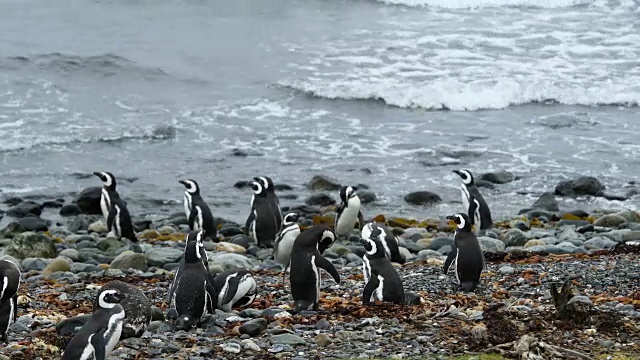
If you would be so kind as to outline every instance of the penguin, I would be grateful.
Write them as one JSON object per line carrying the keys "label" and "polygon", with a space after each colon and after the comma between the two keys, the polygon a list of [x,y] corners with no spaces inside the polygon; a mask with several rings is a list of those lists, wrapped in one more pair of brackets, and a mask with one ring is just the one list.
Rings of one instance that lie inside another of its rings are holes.
{"label": "penguin", "polygon": [[93,306],[93,311],[97,311],[100,307],[99,300],[105,291],[115,290],[126,297],[121,300],[120,304],[125,311],[125,316],[124,323],[120,339],[125,339],[133,337],[141,337],[144,332],[147,328],[151,320],[152,313],[150,301],[143,292],[135,286],[119,280],[112,280],[102,286],[96,295]]}
{"label": "penguin", "polygon": [[454,267],[456,277],[462,291],[466,292],[470,292],[475,290],[479,282],[481,274],[486,265],[484,255],[482,251],[477,237],[471,230],[471,223],[467,213],[459,213],[451,216],[447,216],[447,219],[452,220],[456,223],[456,229],[453,248],[449,253],[443,268],[444,273],[448,274],[449,270]]}
{"label": "penguin", "polygon": [[340,276],[335,267],[325,258],[321,254],[319,247],[322,242],[327,243],[333,243],[335,236],[334,232],[324,224],[309,228],[302,232],[296,239],[292,248],[290,264],[290,282],[291,290],[296,312],[313,309],[315,311],[319,311],[319,301],[321,281],[321,275],[319,269],[323,269],[331,275],[336,283],[340,284]]}
{"label": "penguin", "polygon": [[226,312],[230,312],[235,307],[241,307],[250,305],[256,297],[257,293],[257,284],[253,276],[249,271],[242,269],[230,269],[215,276],[214,287],[217,294],[217,308]]}
{"label": "penguin", "polygon": [[[209,274],[209,269],[208,258],[203,242],[206,235],[206,230],[201,230],[197,231],[192,231],[188,233],[185,237],[185,254],[187,250],[187,245],[191,242],[195,243],[197,248],[200,255],[200,259],[202,262],[208,274]],[[172,304],[173,297],[175,293],[175,289],[176,285],[179,275],[180,269],[184,266],[185,262],[185,257],[184,252],[180,260],[179,265],[175,272],[171,287],[170,287],[168,303],[170,308],[175,308],[174,304]]]}
{"label": "penguin", "polygon": [[184,196],[184,206],[185,214],[187,218],[190,230],[195,231],[203,229],[205,230],[208,237],[217,242],[219,241],[217,235],[217,230],[214,218],[210,209],[204,200],[200,193],[200,189],[198,183],[192,179],[188,179],[179,181],[186,189]]}
{"label": "penguin", "polygon": [[385,236],[381,228],[374,228],[369,237],[361,239],[366,252],[363,258],[363,271],[365,278],[365,285],[362,299],[365,306],[372,302],[379,301],[391,302],[397,304],[405,304],[405,294],[402,282],[398,274],[394,268],[386,254],[382,240]]}
{"label": "penguin", "polygon": [[337,209],[334,224],[334,230],[337,236],[345,238],[349,236],[357,221],[359,224],[359,230],[362,230],[364,224],[364,220],[361,211],[361,202],[354,188],[350,186],[342,186],[339,192],[341,203]]}
{"label": "penguin", "polygon": [[4,260],[0,260],[0,336],[3,343],[8,343],[8,330],[15,321],[17,317],[17,294],[21,281],[21,272],[17,265],[11,261],[2,259]]}
{"label": "penguin", "polygon": [[187,242],[184,254],[184,262],[182,262],[176,274],[174,293],[174,297],[175,309],[178,315],[177,324],[177,328],[183,330],[188,330],[195,326],[199,325],[204,316],[214,311],[214,299],[216,299],[215,290],[213,286],[209,272],[205,266],[199,249],[201,240]]}
{"label": "penguin", "polygon": [[277,196],[272,192],[273,184],[268,177],[260,177],[251,182],[251,186],[254,193],[251,200],[251,210],[246,222],[245,229],[249,236],[253,237],[259,247],[266,248],[272,247],[276,237],[282,226],[282,217]]}
{"label": "penguin", "polygon": [[135,234],[131,218],[125,202],[119,198],[114,197],[110,199],[111,206],[108,213],[107,222],[107,229],[114,232],[117,238],[126,238],[134,242],[139,242]]}
{"label": "penguin", "polygon": [[68,344],[62,355],[61,360],[103,360],[107,359],[120,339],[124,322],[125,312],[120,303],[127,296],[114,289],[102,291],[98,299],[98,309],[94,311],[89,319],[75,335]]}
{"label": "penguin", "polygon": [[391,229],[379,223],[367,223],[363,228],[361,232],[361,239],[369,239],[373,232],[378,230],[382,233],[379,239],[384,250],[385,255],[390,261],[402,264],[406,263],[406,258],[400,253],[399,246],[399,238],[395,235]]}
{"label": "penguin", "polygon": [[278,234],[274,243],[273,253],[273,257],[276,262],[284,266],[283,275],[283,282],[288,266],[289,266],[291,251],[296,238],[301,232],[299,224],[297,222],[298,218],[298,214],[293,212],[285,215],[283,219],[283,225],[281,230]]}
{"label": "penguin", "polygon": [[467,214],[471,221],[471,225],[476,225],[476,231],[492,228],[492,219],[490,210],[486,202],[474,183],[474,178],[469,170],[461,169],[463,170],[453,170],[453,172],[459,175],[462,179],[462,183],[460,187],[461,191],[463,205],[463,209]]}
{"label": "penguin", "polygon": [[101,191],[101,195],[100,204],[101,209],[105,222],[107,221],[111,207],[112,201],[113,199],[120,198],[119,194],[116,190],[116,185],[117,185],[115,176],[109,172],[104,171],[100,172],[93,172],[94,175],[101,179],[103,183],[103,187]]}

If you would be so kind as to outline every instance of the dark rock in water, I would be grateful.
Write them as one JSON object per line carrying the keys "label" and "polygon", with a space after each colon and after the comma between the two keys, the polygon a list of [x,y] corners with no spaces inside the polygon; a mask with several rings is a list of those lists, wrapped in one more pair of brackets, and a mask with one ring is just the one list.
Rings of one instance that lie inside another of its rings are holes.
{"label": "dark rock in water", "polygon": [[404,198],[404,200],[409,203],[415,205],[433,205],[442,202],[442,200],[439,195],[428,191],[418,191],[407,194]]}
{"label": "dark rock in water", "polygon": [[54,201],[46,201],[42,203],[42,208],[61,208],[63,205],[63,203],[56,200]]}
{"label": "dark rock in water", "polygon": [[244,231],[240,228],[234,225],[230,224],[231,225],[225,225],[219,229],[218,234],[228,238],[229,237],[236,236],[234,235],[244,234]]}
{"label": "dark rock in water", "polygon": [[581,219],[583,219],[591,215],[585,211],[580,209],[576,209],[568,212],[565,214],[569,214]]}
{"label": "dark rock in water", "polygon": [[86,315],[81,315],[74,317],[65,319],[59,322],[55,327],[58,334],[63,335],[73,335],[91,318],[91,314],[84,314]]}
{"label": "dark rock in water", "polygon": [[237,182],[233,185],[235,189],[236,188],[241,189],[250,186],[251,181],[246,181],[242,180]]}
{"label": "dark rock in water", "polygon": [[82,211],[77,205],[73,204],[68,204],[61,207],[59,213],[60,215],[65,217],[78,215],[82,213]]}
{"label": "dark rock in water", "polygon": [[232,156],[243,157],[253,156],[258,157],[262,156],[264,155],[254,150],[248,149],[243,149],[235,148],[233,149],[232,150]]}
{"label": "dark rock in water", "polygon": [[[320,209],[309,205],[301,204],[302,205],[297,205],[290,208],[290,210],[309,215],[313,215],[318,214],[320,213]],[[283,207],[283,211],[285,211],[284,209]]]}
{"label": "dark rock in water", "polygon": [[133,337],[141,337],[151,320],[152,313],[151,304],[149,300],[141,290],[134,286],[118,280],[114,280],[103,285],[96,295],[93,306],[94,312],[98,307],[98,297],[103,290],[114,289],[122,293],[126,294],[126,298],[120,302],[125,311],[125,320],[122,332],[121,339]]}
{"label": "dark rock in water", "polygon": [[312,206],[316,205],[321,206],[325,206],[332,205],[336,203],[336,200],[334,199],[330,196],[326,194],[322,193],[318,193],[310,196],[306,199],[305,200],[305,204]]}
{"label": "dark rock in water", "polygon": [[514,174],[510,172],[506,171],[499,171],[497,172],[484,173],[480,177],[480,179],[496,184],[505,184],[517,180]]}
{"label": "dark rock in water", "polygon": [[337,181],[325,176],[321,175],[316,175],[308,182],[308,188],[315,191],[320,190],[325,190],[330,191],[339,190],[341,186]]}
{"label": "dark rock in water", "polygon": [[373,192],[367,191],[359,191],[358,193],[358,197],[359,197],[362,204],[366,204],[374,202],[377,198],[375,194]]}
{"label": "dark rock in water", "polygon": [[532,209],[528,208],[526,209],[521,209],[517,215],[526,214],[527,219],[531,220],[535,218],[541,219],[542,218],[557,220],[557,217],[554,212],[550,212],[545,210],[537,209]]}
{"label": "dark rock in water", "polygon": [[555,192],[556,195],[571,196],[586,195],[597,196],[601,196],[606,187],[595,177],[587,176],[582,176],[575,179],[560,182],[556,185]]}
{"label": "dark rock in water", "polygon": [[367,175],[368,175],[372,174],[372,170],[368,168],[361,168],[360,171]]}
{"label": "dark rock in water", "polygon": [[32,232],[25,232],[14,237],[5,249],[5,254],[15,257],[17,259],[24,259],[28,257],[41,258],[56,258],[57,252],[53,240],[45,235]]}
{"label": "dark rock in water", "polygon": [[13,238],[13,237],[26,231],[26,229],[21,225],[17,222],[10,222],[2,231],[3,236],[7,238]]}
{"label": "dark rock in water", "polygon": [[492,183],[488,181],[480,179],[478,179],[474,181],[475,186],[481,188],[495,189],[495,185]]}
{"label": "dark rock in water", "polygon": [[278,196],[280,197],[278,198],[283,199],[292,200],[296,200],[298,199],[298,195],[294,194],[283,194]]}
{"label": "dark rock in water", "polygon": [[153,223],[151,220],[145,219],[140,219],[138,220],[134,220],[133,223],[135,230],[139,232],[150,229]]}
{"label": "dark rock in water", "polygon": [[14,206],[22,202],[23,200],[22,198],[16,197],[10,197],[3,200],[3,203],[8,205],[10,206]]}
{"label": "dark rock in water", "polygon": [[555,198],[554,194],[550,192],[545,192],[535,201],[532,207],[535,209],[540,209],[552,212],[556,212],[559,211],[559,207],[558,203]]}
{"label": "dark rock in water", "polygon": [[624,195],[615,194],[607,192],[602,193],[602,195],[605,199],[610,200],[621,201],[625,201],[629,199],[629,197]]}
{"label": "dark rock in water", "polygon": [[41,207],[38,203],[31,201],[23,201],[18,204],[7,210],[6,214],[13,217],[20,218],[24,217],[31,214],[39,216],[41,213]]}
{"label": "dark rock in water", "polygon": [[274,184],[274,190],[279,191],[288,191],[293,190],[293,187],[289,186],[291,185],[283,184]]}
{"label": "dark rock in water", "polygon": [[90,187],[86,188],[80,192],[74,201],[84,214],[95,214],[97,215],[102,214],[100,206],[101,191],[102,187]]}
{"label": "dark rock in water", "polygon": [[27,231],[47,231],[50,224],[50,221],[37,217],[28,216],[18,220],[18,223]]}

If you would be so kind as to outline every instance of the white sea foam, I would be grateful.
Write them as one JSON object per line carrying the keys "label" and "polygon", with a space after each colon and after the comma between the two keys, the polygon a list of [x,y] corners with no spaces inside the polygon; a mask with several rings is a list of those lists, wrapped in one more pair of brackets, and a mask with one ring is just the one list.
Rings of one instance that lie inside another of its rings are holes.
{"label": "white sea foam", "polygon": [[404,5],[414,7],[423,7],[423,6],[444,8],[457,9],[475,8],[498,7],[526,7],[549,8],[558,8],[582,5],[593,4],[595,0],[376,0],[382,3],[396,5]]}

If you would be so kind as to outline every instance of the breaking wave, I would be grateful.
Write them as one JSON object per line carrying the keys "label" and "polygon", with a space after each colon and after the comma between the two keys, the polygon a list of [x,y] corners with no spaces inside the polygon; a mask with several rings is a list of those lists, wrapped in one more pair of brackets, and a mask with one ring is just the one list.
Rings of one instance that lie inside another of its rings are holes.
{"label": "breaking wave", "polygon": [[378,2],[391,5],[400,5],[412,7],[432,7],[452,9],[484,8],[497,7],[535,8],[562,8],[567,7],[589,5],[598,2],[594,0],[375,0]]}

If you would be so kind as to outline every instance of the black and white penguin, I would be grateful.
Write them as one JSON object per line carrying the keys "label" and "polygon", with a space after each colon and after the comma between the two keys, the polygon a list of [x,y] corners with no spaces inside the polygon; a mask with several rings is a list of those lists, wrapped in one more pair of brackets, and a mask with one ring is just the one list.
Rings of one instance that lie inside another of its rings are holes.
{"label": "black and white penguin", "polygon": [[391,261],[396,263],[403,264],[406,262],[406,258],[400,253],[399,246],[399,238],[393,233],[392,229],[389,228],[380,223],[367,223],[363,228],[361,232],[361,239],[370,239],[372,232],[379,230],[380,232],[379,240],[383,248],[385,256]]}
{"label": "black and white penguin", "polygon": [[251,182],[251,186],[254,193],[251,200],[251,210],[246,222],[246,232],[257,242],[258,246],[265,248],[272,247],[276,237],[281,228],[282,222],[282,216],[278,199],[273,190],[273,184],[269,177],[257,177]]}
{"label": "black and white penguin", "polygon": [[111,209],[112,200],[120,198],[119,194],[116,189],[116,185],[117,185],[115,176],[109,172],[103,171],[101,172],[94,172],[93,174],[99,178],[103,182],[103,187],[101,193],[100,205],[104,220],[106,223],[108,218],[110,209]]}
{"label": "black and white penguin", "polygon": [[138,288],[132,285],[119,280],[112,280],[102,286],[98,292],[94,301],[93,308],[93,312],[100,309],[99,301],[104,291],[115,290],[126,297],[119,302],[125,311],[125,316],[124,323],[120,339],[125,339],[133,337],[140,337],[147,328],[151,320],[152,313],[151,304],[145,293]]}
{"label": "black and white penguin", "polygon": [[447,275],[449,271],[453,266],[461,291],[470,292],[475,290],[479,282],[481,274],[485,266],[485,259],[477,237],[472,231],[469,216],[464,213],[459,213],[451,216],[447,216],[447,219],[452,220],[456,223],[456,230],[454,238],[454,245],[447,258],[444,264],[443,272]]}
{"label": "black and white penguin", "polygon": [[256,297],[257,293],[257,284],[253,276],[248,270],[240,269],[231,269],[216,275],[214,282],[214,287],[217,294],[217,308],[224,311],[229,312],[236,307],[241,307],[250,305]]}
{"label": "black and white penguin", "polygon": [[386,254],[382,240],[385,236],[382,232],[381,228],[374,228],[370,234],[369,238],[364,238],[361,240],[366,252],[363,258],[363,271],[365,279],[365,285],[363,293],[363,304],[366,305],[372,302],[381,301],[403,304],[405,303],[405,294],[402,282],[400,278]]}
{"label": "black and white penguin", "polygon": [[19,288],[21,280],[21,273],[19,267],[11,261],[7,260],[0,260],[0,337],[4,343],[8,343],[8,330],[15,321],[17,317],[17,292]]}
{"label": "black and white penguin", "polygon": [[215,301],[217,297],[208,270],[205,266],[199,250],[199,241],[191,241],[187,243],[184,254],[184,263],[181,264],[176,274],[174,301],[175,307],[178,317],[176,326],[180,329],[188,330],[194,326],[198,326],[204,316],[214,311]]}
{"label": "black and white penguin", "polygon": [[218,241],[216,224],[210,208],[206,203],[200,193],[200,189],[198,183],[192,179],[188,179],[179,181],[186,189],[184,196],[184,206],[185,214],[187,218],[190,230],[195,231],[203,229],[205,230],[208,237],[215,241]]}
{"label": "black and white penguin", "polygon": [[179,267],[176,269],[171,287],[170,287],[168,304],[170,308],[175,308],[175,306],[172,302],[178,278],[179,278],[179,273],[181,268],[184,267],[185,261],[185,256],[187,249],[188,244],[192,242],[195,243],[200,255],[200,259],[209,274],[209,269],[208,258],[203,242],[206,236],[206,230],[200,230],[198,231],[192,231],[188,233],[185,237],[185,247],[184,252],[179,262]]}
{"label": "black and white penguin", "polygon": [[463,205],[463,209],[467,214],[471,221],[471,225],[476,225],[476,231],[492,228],[492,219],[490,210],[486,202],[474,183],[474,178],[472,174],[469,170],[464,169],[460,170],[452,170],[461,177],[462,183],[460,187],[461,191]]}
{"label": "black and white penguin", "polygon": [[127,296],[114,289],[102,291],[98,298],[98,310],[94,311],[89,319],[69,342],[62,356],[61,360],[102,360],[107,359],[119,340],[122,332],[125,316],[125,312],[120,302]]}
{"label": "black and white penguin", "polygon": [[276,262],[284,266],[283,280],[290,261],[291,251],[296,238],[301,232],[299,224],[297,222],[298,218],[298,214],[293,212],[287,214],[284,216],[282,229],[278,234],[274,243],[273,253],[273,257]]}
{"label": "black and white penguin", "polygon": [[342,186],[339,193],[340,195],[341,203],[337,209],[334,224],[334,230],[338,238],[345,238],[349,236],[357,221],[359,224],[359,228],[361,231],[364,225],[364,220],[361,211],[361,202],[355,189],[350,186]]}
{"label": "black and white penguin", "polygon": [[108,231],[112,231],[116,236],[119,239],[124,237],[134,242],[138,241],[134,231],[133,224],[125,202],[121,199],[116,197],[110,199],[111,206],[107,218],[107,227]]}
{"label": "black and white penguin", "polygon": [[336,283],[340,283],[340,277],[335,267],[325,258],[321,254],[319,248],[322,243],[333,243],[335,240],[335,235],[333,231],[324,224],[308,228],[300,234],[295,241],[291,252],[290,269],[290,279],[291,291],[294,302],[296,313],[305,310],[311,310],[318,311],[321,282],[321,274],[319,269],[323,269],[331,275]]}

